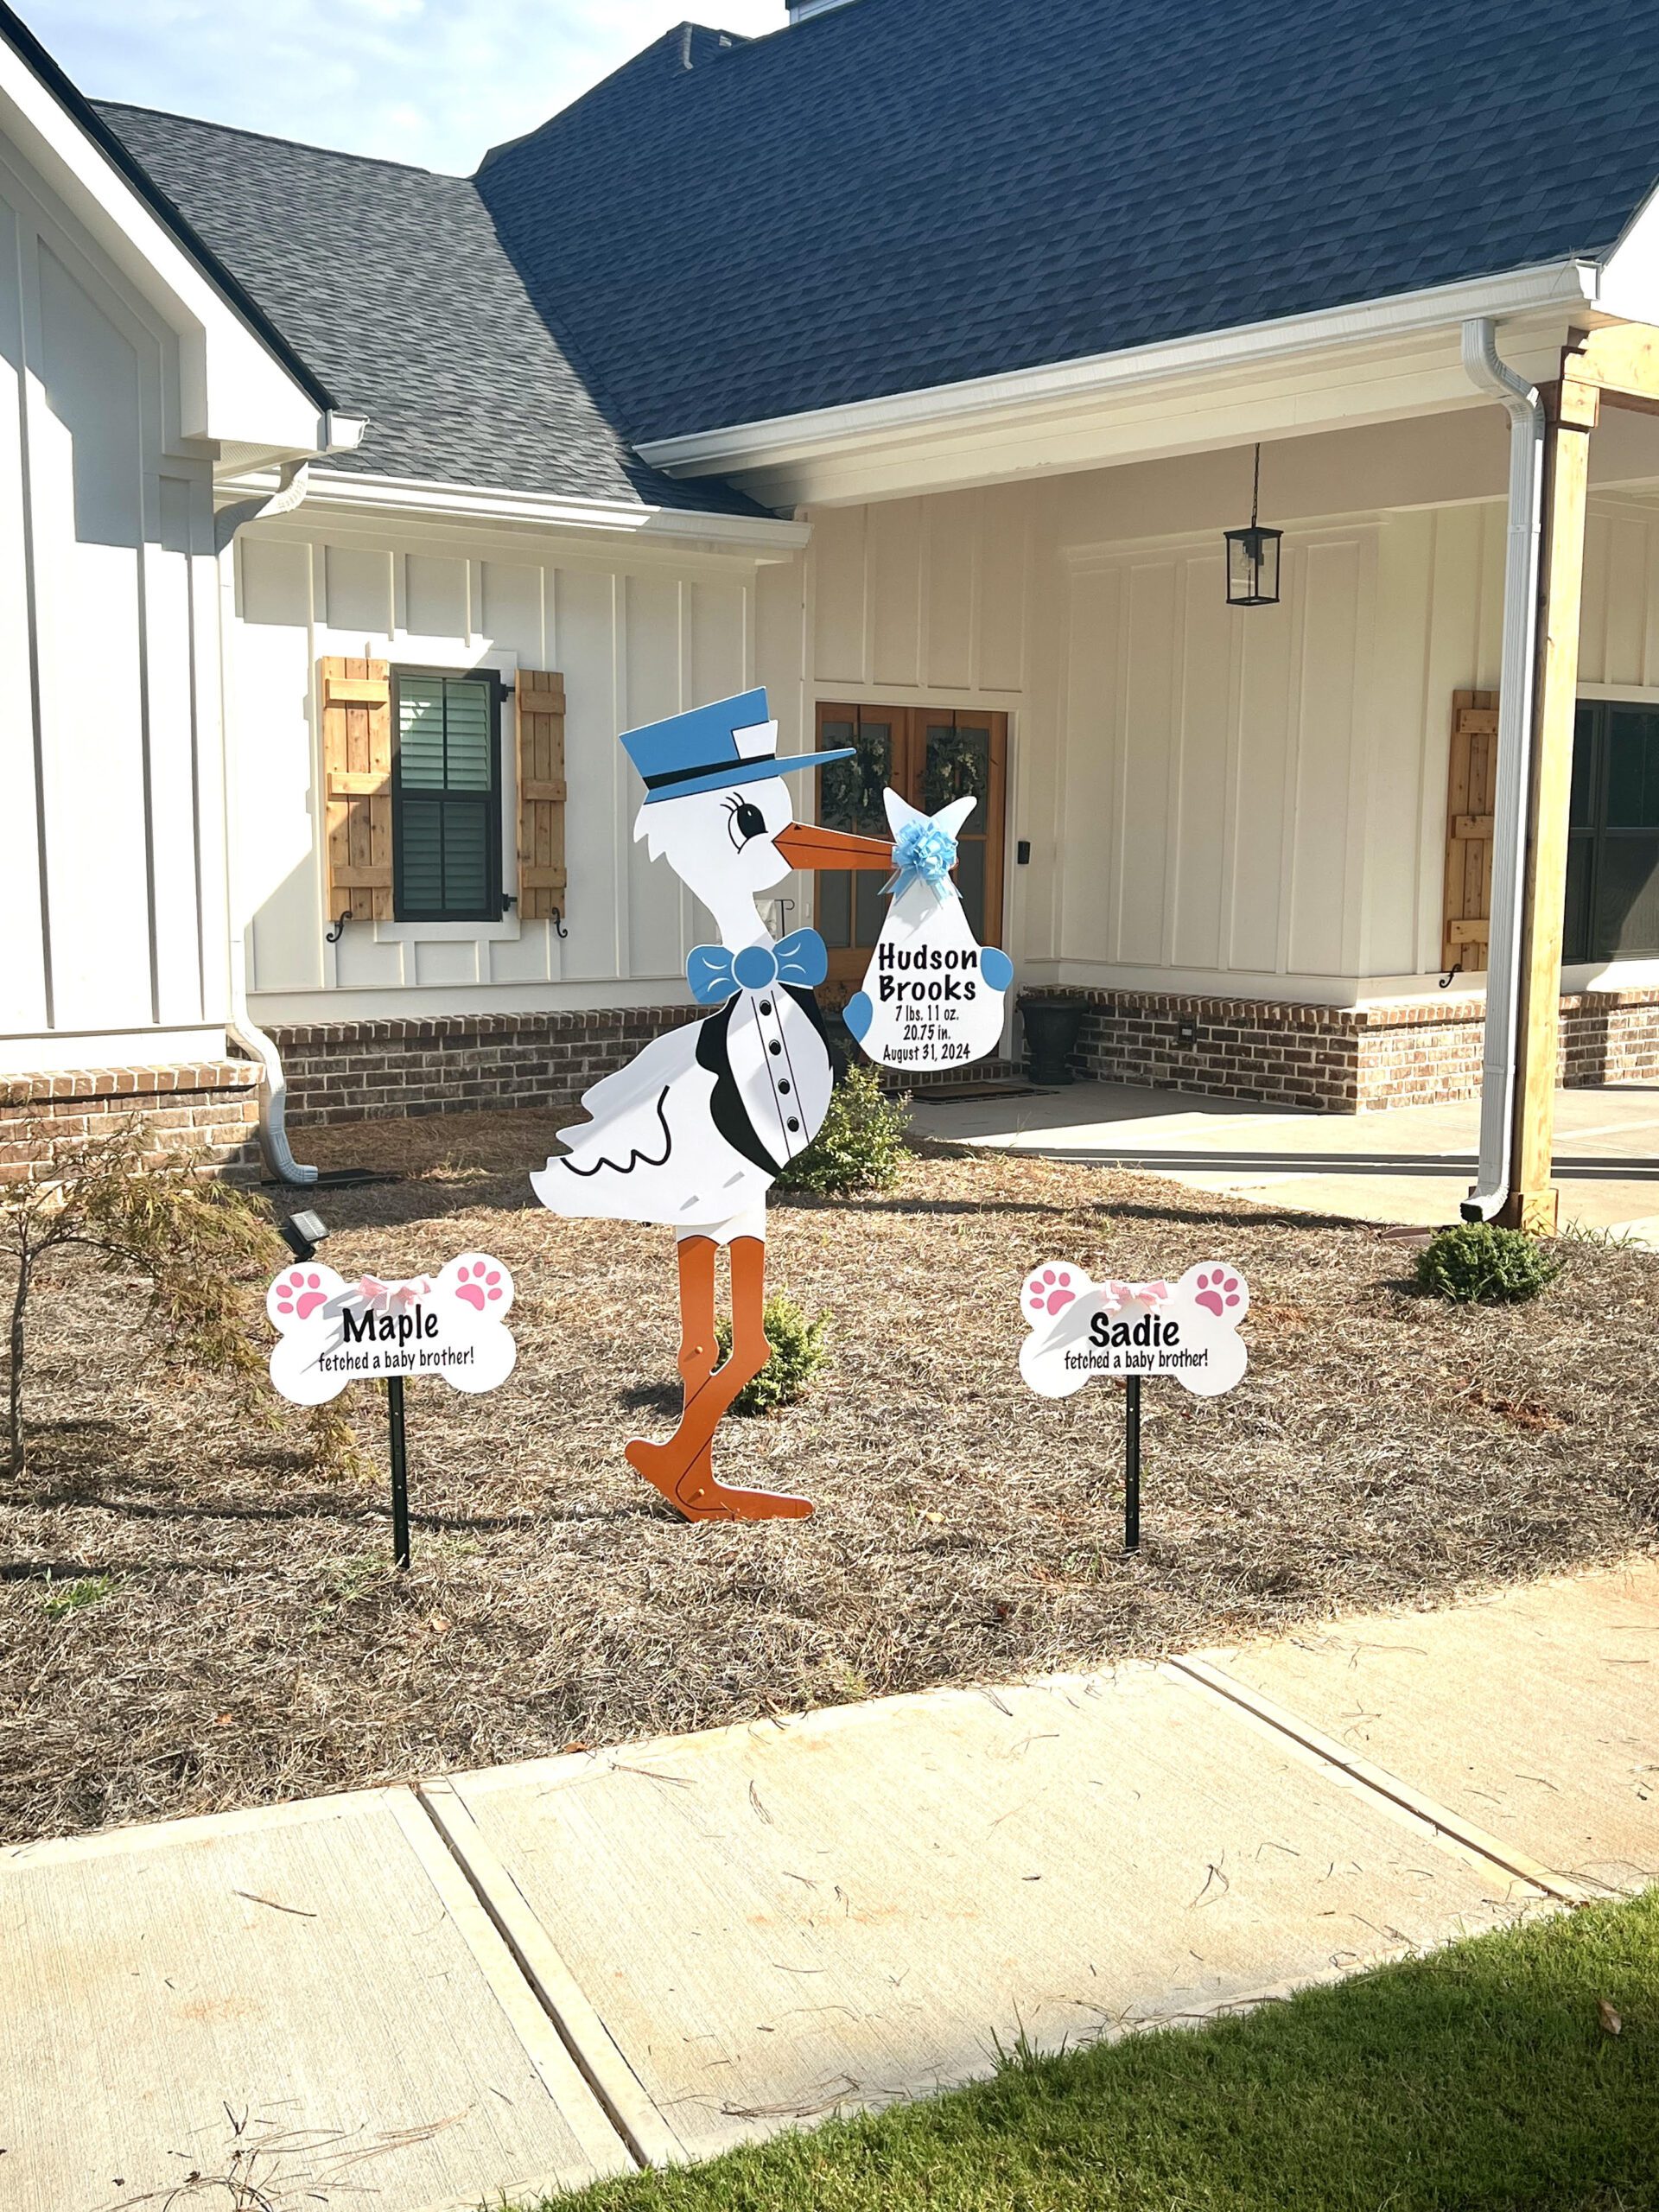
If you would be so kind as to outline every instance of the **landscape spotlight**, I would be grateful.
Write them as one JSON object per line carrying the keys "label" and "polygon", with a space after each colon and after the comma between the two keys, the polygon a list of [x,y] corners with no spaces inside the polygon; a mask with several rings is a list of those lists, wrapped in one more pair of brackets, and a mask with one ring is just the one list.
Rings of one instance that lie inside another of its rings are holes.
{"label": "landscape spotlight", "polygon": [[306,1211],[296,1214],[279,1223],[279,1231],[297,1262],[305,1262],[315,1257],[317,1246],[327,1238],[330,1232],[320,1216],[313,1211]]}

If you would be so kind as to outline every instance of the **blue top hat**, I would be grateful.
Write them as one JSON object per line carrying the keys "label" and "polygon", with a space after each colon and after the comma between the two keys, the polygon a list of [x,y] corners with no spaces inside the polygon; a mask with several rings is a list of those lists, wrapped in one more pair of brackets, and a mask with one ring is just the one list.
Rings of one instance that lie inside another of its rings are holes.
{"label": "blue top hat", "polygon": [[760,688],[624,734],[620,741],[646,785],[645,804],[760,780],[852,757],[852,747],[779,757],[769,718],[766,690]]}

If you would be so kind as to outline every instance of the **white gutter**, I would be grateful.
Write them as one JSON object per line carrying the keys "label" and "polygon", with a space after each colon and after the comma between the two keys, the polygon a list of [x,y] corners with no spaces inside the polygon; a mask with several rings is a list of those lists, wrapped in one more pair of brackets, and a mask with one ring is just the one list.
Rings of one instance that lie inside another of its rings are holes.
{"label": "white gutter", "polygon": [[[258,1135],[268,1168],[280,1181],[295,1185],[315,1183],[319,1170],[296,1162],[289,1144],[285,1128],[286,1079],[275,1041],[252,1020],[247,1001],[245,903],[239,881],[240,818],[237,798],[237,747],[232,740],[227,651],[220,651],[221,719],[230,1009],[226,1035],[261,1065]],[[281,468],[277,492],[268,497],[247,499],[224,509],[215,516],[215,553],[221,557],[231,550],[236,533],[249,522],[291,512],[307,498],[308,463],[291,461]],[[228,645],[234,635],[234,584],[226,567],[221,564],[221,633]]]}
{"label": "white gutter", "polygon": [[[693,542],[787,556],[804,548],[810,538],[810,525],[764,515],[718,514],[632,502],[526,493],[505,487],[420,480],[327,470],[313,466],[306,496],[312,509],[357,510],[390,516],[456,520],[541,531],[583,531],[653,541]],[[254,493],[270,480],[266,474],[220,480]]]}
{"label": "white gutter", "polygon": [[1491,1220],[1510,1195],[1521,986],[1521,962],[1529,801],[1531,723],[1536,652],[1545,413],[1538,391],[1500,359],[1491,318],[1465,321],[1462,334],[1462,361],[1472,384],[1501,401],[1510,416],[1510,457],[1489,938],[1478,1181],[1460,1210],[1465,1221]]}
{"label": "white gutter", "polygon": [[1473,317],[1505,318],[1543,309],[1594,306],[1599,272],[1594,262],[1575,259],[1165,342],[845,404],[640,442],[635,449],[649,465],[673,476],[745,472],[821,456],[871,442],[968,425],[997,414],[1086,403],[1147,384],[1297,359],[1337,348],[1456,329]]}

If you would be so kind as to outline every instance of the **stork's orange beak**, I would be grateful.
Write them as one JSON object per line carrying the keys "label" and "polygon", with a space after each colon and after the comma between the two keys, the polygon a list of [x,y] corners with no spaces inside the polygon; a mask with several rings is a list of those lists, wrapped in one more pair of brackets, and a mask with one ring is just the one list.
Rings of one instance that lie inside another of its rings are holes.
{"label": "stork's orange beak", "polygon": [[888,840],[868,838],[811,824],[792,823],[776,834],[773,842],[778,851],[793,868],[805,871],[893,869],[893,844]]}

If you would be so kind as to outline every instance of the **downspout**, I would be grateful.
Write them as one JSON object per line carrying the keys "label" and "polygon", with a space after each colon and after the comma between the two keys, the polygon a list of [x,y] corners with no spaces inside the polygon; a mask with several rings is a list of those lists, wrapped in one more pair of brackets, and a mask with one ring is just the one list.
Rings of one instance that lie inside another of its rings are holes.
{"label": "downspout", "polygon": [[1499,399],[1510,415],[1510,448],[1503,615],[1478,1181],[1460,1208],[1465,1221],[1491,1220],[1510,1195],[1521,988],[1521,963],[1529,795],[1532,710],[1536,653],[1545,413],[1538,391],[1497,356],[1493,321],[1480,317],[1462,325],[1462,366],[1477,388]]}
{"label": "downspout", "polygon": [[[260,1064],[258,1137],[268,1170],[283,1184],[307,1185],[317,1181],[318,1168],[296,1162],[289,1144],[285,1128],[286,1079],[275,1042],[253,1020],[247,1003],[245,903],[239,889],[239,815],[237,804],[237,748],[232,739],[227,673],[233,624],[221,626],[226,648],[220,654],[230,1004],[227,1036]],[[308,463],[302,461],[283,463],[275,494],[244,500],[220,510],[214,518],[215,556],[224,556],[239,530],[251,522],[290,512],[304,501],[308,486]],[[222,600],[228,582],[221,568]]]}

